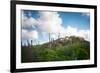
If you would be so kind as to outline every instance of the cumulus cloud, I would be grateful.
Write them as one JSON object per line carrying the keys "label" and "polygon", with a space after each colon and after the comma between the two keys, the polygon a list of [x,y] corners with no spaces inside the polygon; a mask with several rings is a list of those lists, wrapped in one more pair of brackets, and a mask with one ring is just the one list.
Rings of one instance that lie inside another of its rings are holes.
{"label": "cumulus cloud", "polygon": [[74,27],[70,26],[67,27],[63,29],[65,30],[61,33],[51,33],[51,38],[57,39],[59,34],[60,34],[60,38],[63,38],[67,36],[74,36],[81,37],[88,41],[90,41],[90,31],[88,30],[80,30]]}
{"label": "cumulus cloud", "polygon": [[[29,17],[25,16],[24,12],[22,10],[22,28],[25,29],[31,29],[36,27],[33,27],[37,24],[37,20],[30,16],[31,17]],[[28,14],[30,15],[30,13]]]}
{"label": "cumulus cloud", "polygon": [[22,22],[22,28],[25,28],[32,27],[32,26],[37,24],[37,22],[34,18],[30,17],[31,18],[23,19]]}
{"label": "cumulus cloud", "polygon": [[22,40],[33,40],[38,39],[38,32],[36,30],[30,31],[23,29],[22,30],[22,37],[21,35]]}
{"label": "cumulus cloud", "polygon": [[68,26],[65,30],[67,36],[70,36],[77,35],[78,30],[76,30],[78,29],[70,26]]}
{"label": "cumulus cloud", "polygon": [[76,36],[83,37],[85,40],[90,41],[90,31],[88,30],[80,30]]}
{"label": "cumulus cloud", "polygon": [[40,18],[38,20],[38,25],[39,25],[41,30],[49,33],[58,33],[62,31],[63,27],[61,26],[62,22],[62,20],[57,12],[50,12],[47,11],[43,12],[39,12]]}
{"label": "cumulus cloud", "polygon": [[65,29],[67,30],[65,31],[67,36],[76,36],[81,37],[88,41],[90,40],[90,31],[88,30],[78,30],[78,29],[74,27],[69,26]]}
{"label": "cumulus cloud", "polygon": [[27,33],[29,32],[27,30],[23,29],[21,31],[21,39],[23,40],[27,40],[28,38]]}
{"label": "cumulus cloud", "polygon": [[34,29],[36,24],[37,24],[36,18],[35,20],[32,16],[31,18],[31,14],[29,12],[29,16],[28,18],[22,10],[22,22],[21,20],[22,24],[21,22],[22,28],[22,33],[21,31],[22,35],[21,36],[22,40],[33,40],[38,39],[38,34],[37,30]]}

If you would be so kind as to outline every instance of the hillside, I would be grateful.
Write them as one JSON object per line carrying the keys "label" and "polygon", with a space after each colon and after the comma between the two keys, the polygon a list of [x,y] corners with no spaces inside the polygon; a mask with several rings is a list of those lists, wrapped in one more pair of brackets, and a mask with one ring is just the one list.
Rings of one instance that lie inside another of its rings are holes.
{"label": "hillside", "polygon": [[37,45],[31,46],[33,45],[29,46],[22,46],[21,52],[22,54],[21,58],[23,63],[28,62],[38,62],[53,61],[62,61],[77,60],[85,60],[90,58],[90,43],[82,38],[80,37],[71,36],[69,37],[66,36],[65,38],[61,38],[54,40],[51,41],[43,44],[41,45]]}

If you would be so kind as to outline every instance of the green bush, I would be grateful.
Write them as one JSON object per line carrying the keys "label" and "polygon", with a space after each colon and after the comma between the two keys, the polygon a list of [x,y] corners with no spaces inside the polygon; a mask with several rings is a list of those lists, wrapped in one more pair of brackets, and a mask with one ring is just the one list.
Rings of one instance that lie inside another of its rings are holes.
{"label": "green bush", "polygon": [[78,38],[72,43],[66,44],[66,42],[63,44],[59,43],[59,45],[57,46],[48,47],[46,44],[42,45],[40,45],[32,46],[31,48],[27,47],[22,47],[22,62],[38,62],[53,61],[61,61],[76,60],[85,60],[90,58],[90,43],[86,41],[81,41],[75,42],[76,40],[80,40]]}

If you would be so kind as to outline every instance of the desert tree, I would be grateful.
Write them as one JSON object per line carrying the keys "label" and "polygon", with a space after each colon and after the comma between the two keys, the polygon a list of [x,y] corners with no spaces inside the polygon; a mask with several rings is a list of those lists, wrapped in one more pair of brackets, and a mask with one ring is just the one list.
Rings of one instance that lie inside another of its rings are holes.
{"label": "desert tree", "polygon": [[49,43],[51,40],[50,41],[51,38],[51,34],[49,32]]}
{"label": "desert tree", "polygon": [[21,42],[21,46],[23,46],[22,40]]}
{"label": "desert tree", "polygon": [[49,46],[51,49],[51,33],[48,33],[49,39]]}

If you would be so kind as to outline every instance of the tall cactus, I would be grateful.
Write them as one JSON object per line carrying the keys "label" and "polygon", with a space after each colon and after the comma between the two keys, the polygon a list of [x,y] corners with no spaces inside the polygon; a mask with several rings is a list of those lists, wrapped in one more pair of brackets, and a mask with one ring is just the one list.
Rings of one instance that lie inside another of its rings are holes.
{"label": "tall cactus", "polygon": [[49,32],[49,46],[51,49],[51,34]]}
{"label": "tall cactus", "polygon": [[58,33],[58,39],[60,39],[60,33]]}
{"label": "tall cactus", "polygon": [[33,43],[33,40],[31,40],[31,47]]}

